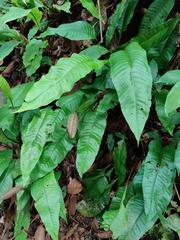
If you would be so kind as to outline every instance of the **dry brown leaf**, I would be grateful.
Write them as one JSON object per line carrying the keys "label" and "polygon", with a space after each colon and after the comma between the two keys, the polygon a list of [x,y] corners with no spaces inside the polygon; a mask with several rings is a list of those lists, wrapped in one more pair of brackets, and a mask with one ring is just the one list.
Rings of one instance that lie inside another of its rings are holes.
{"label": "dry brown leaf", "polygon": [[43,226],[44,225],[39,225],[37,228],[36,232],[35,233],[35,240],[45,240],[45,230]]}
{"label": "dry brown leaf", "polygon": [[81,192],[83,188],[81,182],[80,183],[77,179],[73,178],[74,179],[71,179],[67,187],[67,189],[68,193],[73,195],[77,194]]}
{"label": "dry brown leaf", "polygon": [[73,113],[68,116],[67,123],[67,132],[68,130],[69,137],[73,139],[75,137],[78,127],[78,116],[76,112]]}
{"label": "dry brown leaf", "polygon": [[69,217],[74,216],[76,212],[77,197],[77,195],[71,195],[68,200],[67,203],[68,209],[68,213]]}
{"label": "dry brown leaf", "polygon": [[112,233],[109,231],[101,231],[102,232],[99,232],[95,235],[100,239],[112,239]]}

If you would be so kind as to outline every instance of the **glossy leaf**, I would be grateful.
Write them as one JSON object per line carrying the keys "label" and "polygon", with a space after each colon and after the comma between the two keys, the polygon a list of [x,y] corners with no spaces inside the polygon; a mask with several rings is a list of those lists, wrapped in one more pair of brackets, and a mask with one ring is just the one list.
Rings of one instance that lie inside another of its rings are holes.
{"label": "glossy leaf", "polygon": [[26,72],[28,77],[34,74],[36,71],[40,66],[42,58],[43,49],[47,46],[47,42],[45,41],[34,39],[32,39],[26,46],[25,53],[24,51],[23,58],[23,63],[26,69]]}
{"label": "glossy leaf", "polygon": [[152,2],[144,16],[140,25],[139,33],[141,33],[147,31],[156,27],[162,23],[168,16],[170,12],[174,5],[175,1],[173,0],[166,0],[168,1],[160,0],[156,0]]}
{"label": "glossy leaf", "polygon": [[30,179],[30,175],[32,171],[35,167],[38,162],[42,152],[51,130],[53,118],[53,113],[51,109],[47,108],[47,109],[42,110],[40,116],[35,116],[29,124],[25,133],[23,136],[23,144],[21,149],[20,158],[21,168],[23,180],[23,185],[29,184]]}
{"label": "glossy leaf", "polygon": [[81,3],[83,7],[89,11],[94,17],[99,19],[99,14],[98,10],[93,1],[94,0],[80,0]]}
{"label": "glossy leaf", "polygon": [[158,139],[151,142],[148,154],[146,158],[144,167],[143,184],[142,183],[143,188],[144,206],[146,215],[150,218],[158,214],[162,214],[165,210],[171,199],[172,195],[173,181],[175,176],[174,157],[174,147],[171,145],[164,147],[163,148],[159,139]]}
{"label": "glossy leaf", "polygon": [[1,16],[0,19],[0,25],[2,25],[8,22],[24,17],[28,15],[31,11],[31,9],[26,9],[15,7],[10,7],[8,10],[8,12]]}
{"label": "glossy leaf", "polygon": [[79,41],[80,40],[86,40],[95,39],[96,37],[94,28],[87,22],[83,21],[76,21],[78,22],[67,23],[59,25],[57,28],[53,28],[49,27],[46,31],[42,33],[39,37],[43,38],[48,36],[57,35],[67,38],[67,39]]}
{"label": "glossy leaf", "polygon": [[85,116],[81,125],[81,127],[79,130],[79,140],[77,146],[77,153],[76,166],[79,173],[81,177],[91,166],[95,160],[97,154],[100,147],[101,141],[105,130],[106,124],[106,113],[104,114],[100,114],[97,112],[88,112]]}
{"label": "glossy leaf", "polygon": [[3,150],[5,151],[0,151],[0,178],[3,173],[8,167],[10,163],[10,161],[12,158],[12,151],[10,150]]}
{"label": "glossy leaf", "polygon": [[167,116],[165,111],[165,107],[164,107],[166,99],[168,94],[168,90],[162,89],[164,90],[162,90],[158,93],[156,95],[156,109],[158,117],[163,125],[168,131],[172,136],[173,132],[175,126],[172,121],[172,118],[168,117]]}
{"label": "glossy leaf", "polygon": [[111,18],[110,21],[109,25],[107,29],[106,36],[106,45],[108,46],[110,43],[112,39],[116,29],[118,26],[120,20],[123,14],[126,9],[127,5],[127,0],[122,0],[117,6],[114,13]]}
{"label": "glossy leaf", "polygon": [[98,59],[99,58],[103,55],[109,52],[108,51],[105,47],[104,47],[100,45],[94,45],[92,46],[91,46],[87,48],[80,52],[80,54],[81,54],[94,58]]}
{"label": "glossy leaf", "polygon": [[125,118],[136,138],[138,142],[141,135],[145,124],[148,117],[151,104],[151,96],[152,80],[151,71],[147,60],[146,53],[137,42],[132,42],[127,46],[125,50],[121,50],[117,52],[112,54],[110,58],[111,72],[112,80],[116,90],[123,114]]}
{"label": "glossy leaf", "polygon": [[176,26],[179,22],[180,21],[180,17],[176,17],[176,18],[169,19],[169,20],[164,22],[156,27],[148,31],[144,32],[143,32],[136,37],[135,36],[134,41],[138,41],[141,46],[146,49],[149,49],[158,45],[159,45],[159,43],[163,41],[168,37],[170,36],[170,35],[173,31]]}
{"label": "glossy leaf", "polygon": [[19,43],[19,41],[13,40],[11,41],[9,41],[3,44],[0,48],[0,61],[1,61],[10,54]]}
{"label": "glossy leaf", "polygon": [[0,76],[0,88],[3,92],[6,97],[12,102],[12,98],[11,91],[9,84],[6,79],[2,76]]}
{"label": "glossy leaf", "polygon": [[165,106],[165,111],[167,115],[169,115],[173,114],[176,110],[176,109],[180,107],[180,81],[176,83],[169,92],[166,99]]}
{"label": "glossy leaf", "polygon": [[23,190],[18,193],[16,199],[16,209],[15,226],[14,232],[15,238],[17,240],[26,240],[27,238],[27,234],[30,223],[30,196],[28,192],[29,191]]}
{"label": "glossy leaf", "polygon": [[174,85],[179,82],[180,82],[180,70],[173,70],[169,71],[164,74],[160,77],[156,83],[159,84],[159,83],[165,85]]}
{"label": "glossy leaf", "polygon": [[66,130],[67,129],[61,128],[57,129],[56,128],[52,138],[53,141],[50,143],[48,143],[44,149],[42,154],[36,166],[32,172],[31,175],[32,182],[33,181],[42,177],[49,173],[54,169],[55,169],[60,162],[65,158],[68,153],[72,148],[73,147],[73,143],[70,139]]}
{"label": "glossy leaf", "polygon": [[17,112],[22,112],[27,110],[31,110],[48,104],[62,96],[62,94],[71,90],[75,83],[92,71],[99,69],[103,66],[104,62],[102,61],[96,60],[84,55],[73,54],[70,58],[63,58],[58,61],[56,65],[50,68],[49,72],[45,75],[37,82],[33,86],[28,93],[22,106]]}
{"label": "glossy leaf", "polygon": [[35,206],[41,218],[41,219],[45,226],[47,231],[50,235],[52,239],[53,240],[58,240],[59,224],[59,220],[60,206],[61,204],[65,205],[64,204],[61,200],[60,194],[61,195],[62,194],[60,190],[59,186],[56,180],[53,172],[51,172],[51,173],[40,179],[35,182],[31,187],[31,194],[35,202]]}
{"label": "glossy leaf", "polygon": [[129,0],[128,3],[125,14],[123,24],[123,30],[124,32],[127,28],[127,27],[129,24],[134,14],[134,12],[139,0]]}
{"label": "glossy leaf", "polygon": [[126,240],[139,240],[155,223],[157,219],[157,216],[148,219],[144,211],[144,202],[141,194],[138,194],[131,198],[126,207],[127,208],[128,216],[128,233],[125,239]]}

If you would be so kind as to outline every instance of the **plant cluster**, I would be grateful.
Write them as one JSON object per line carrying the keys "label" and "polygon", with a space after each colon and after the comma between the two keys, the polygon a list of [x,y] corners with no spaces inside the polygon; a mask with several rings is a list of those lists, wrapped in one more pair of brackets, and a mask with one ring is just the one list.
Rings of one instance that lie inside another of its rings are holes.
{"label": "plant cluster", "polygon": [[[101,1],[84,0],[74,1],[9,0],[1,0],[0,5],[0,78],[0,103],[0,140],[1,144],[0,161],[0,194],[1,210],[6,211],[7,202],[16,195],[15,201],[16,211],[14,223],[14,238],[18,240],[27,239],[31,216],[32,202],[47,232],[53,240],[59,239],[60,218],[68,222],[64,201],[66,194],[64,187],[60,187],[63,161],[69,153],[74,153],[77,179],[83,183],[82,201],[77,204],[77,210],[85,217],[97,217],[102,229],[112,232],[112,239],[133,240],[141,239],[148,231],[151,236],[162,236],[157,239],[177,239],[180,234],[179,206],[173,200],[174,195],[179,197],[176,176],[180,171],[180,132],[178,124],[180,124],[180,70],[168,69],[176,52],[180,17],[175,10],[175,0],[152,0],[139,25],[137,34],[129,38],[129,27],[135,19],[135,12],[141,1],[135,0],[114,1],[111,16],[107,21]],[[51,39],[64,39],[70,44],[83,43],[80,51],[60,57],[57,61],[47,55],[47,49],[51,49]],[[11,88],[9,82],[10,78],[5,76],[6,63],[15,53],[20,58],[21,70],[25,81]],[[67,20],[77,6],[86,10],[86,17],[76,21],[54,24],[49,19],[54,14],[58,14]],[[106,166],[99,168],[95,161],[103,144],[112,160]],[[117,114],[115,121],[119,131],[108,131],[109,115]],[[136,149],[141,149],[144,155],[137,161],[131,155],[131,140]],[[171,203],[172,209],[168,208]]]}

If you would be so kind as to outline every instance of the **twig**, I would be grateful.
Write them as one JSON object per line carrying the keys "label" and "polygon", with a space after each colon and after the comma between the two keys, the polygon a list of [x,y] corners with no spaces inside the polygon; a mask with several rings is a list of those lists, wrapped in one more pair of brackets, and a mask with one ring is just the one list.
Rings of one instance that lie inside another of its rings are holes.
{"label": "twig", "polygon": [[175,191],[179,201],[180,201],[180,196],[178,190],[176,186],[176,184],[174,184]]}
{"label": "twig", "polygon": [[97,0],[99,13],[99,21],[100,29],[100,33],[101,43],[103,43],[103,38],[102,25],[102,20],[101,13],[100,4],[100,0]]}

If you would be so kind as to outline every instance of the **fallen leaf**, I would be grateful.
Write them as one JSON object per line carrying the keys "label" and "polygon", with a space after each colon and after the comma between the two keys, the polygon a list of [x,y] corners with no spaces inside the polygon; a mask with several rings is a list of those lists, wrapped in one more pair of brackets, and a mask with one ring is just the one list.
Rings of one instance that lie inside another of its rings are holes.
{"label": "fallen leaf", "polygon": [[19,191],[23,189],[23,187],[21,186],[18,186],[14,187],[7,192],[3,195],[2,200],[6,200],[12,197],[18,193]]}
{"label": "fallen leaf", "polygon": [[99,232],[95,235],[100,239],[112,239],[112,233],[109,231],[101,231],[102,232]]}
{"label": "fallen leaf", "polygon": [[68,116],[67,123],[67,132],[68,130],[69,137],[73,139],[75,137],[78,127],[78,116],[76,112],[73,113]]}
{"label": "fallen leaf", "polygon": [[74,179],[71,179],[67,187],[67,190],[69,194],[75,195],[81,192],[83,188],[81,182],[80,183],[77,179],[73,178]]}
{"label": "fallen leaf", "polygon": [[43,226],[44,225],[39,225],[37,228],[36,232],[35,233],[35,240],[45,240],[45,230]]}

